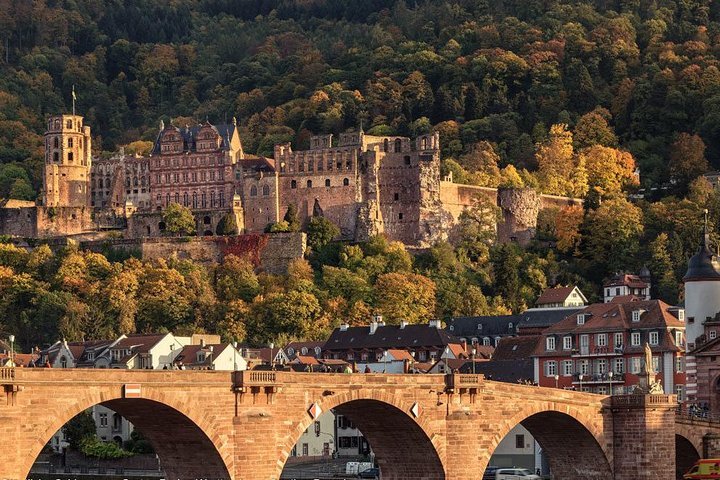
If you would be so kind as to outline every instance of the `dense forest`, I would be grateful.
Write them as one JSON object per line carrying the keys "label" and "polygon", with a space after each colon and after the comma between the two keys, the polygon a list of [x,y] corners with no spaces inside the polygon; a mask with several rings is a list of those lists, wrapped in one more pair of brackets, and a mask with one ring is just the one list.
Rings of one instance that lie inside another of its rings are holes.
{"label": "dense forest", "polygon": [[[576,283],[594,300],[602,279],[619,270],[633,271],[646,264],[653,274],[653,294],[673,304],[682,299],[681,278],[700,237],[704,209],[709,209],[711,228],[720,217],[720,195],[701,175],[720,166],[720,2],[708,0],[597,0],[593,1],[521,0],[175,0],[169,3],[152,0],[0,0],[0,197],[35,199],[39,190],[44,118],[70,108],[73,85],[77,94],[77,109],[92,127],[98,156],[125,146],[138,151],[157,135],[160,120],[182,126],[206,119],[218,124],[237,118],[245,151],[270,156],[274,143],[292,141],[296,149],[308,147],[309,135],[363,127],[367,133],[413,135],[434,130],[441,134],[443,174],[452,173],[455,182],[489,186],[532,186],[544,192],[585,198],[585,207],[542,212],[536,242],[526,250],[513,245],[494,245],[488,229],[497,211],[482,201],[462,217],[462,238],[454,245],[440,244],[416,257],[380,238],[363,245],[316,244],[309,259],[284,279],[258,275],[240,259],[213,269],[176,262],[111,261],[102,256],[69,250],[55,255],[43,248],[28,255],[5,244],[0,250],[0,330],[25,331],[28,343],[50,340],[36,326],[52,322],[48,335],[82,338],[127,331],[167,328],[220,330],[226,336],[260,342],[283,336],[318,337],[344,318],[363,323],[372,311],[382,311],[391,321],[521,311],[548,285]],[[243,279],[252,285],[222,287],[223,269],[231,269],[227,282]],[[307,310],[277,313],[291,303]],[[410,298],[415,308],[393,310]],[[154,322],[160,318],[177,319],[162,325]]]}

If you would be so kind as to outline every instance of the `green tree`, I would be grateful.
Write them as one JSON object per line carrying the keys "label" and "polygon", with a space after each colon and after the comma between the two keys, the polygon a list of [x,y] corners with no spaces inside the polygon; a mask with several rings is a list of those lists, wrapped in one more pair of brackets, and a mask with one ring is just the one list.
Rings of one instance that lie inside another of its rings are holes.
{"label": "green tree", "polygon": [[235,217],[234,213],[228,213],[223,216],[218,224],[216,231],[217,234],[223,236],[232,236],[238,234],[238,228]]}
{"label": "green tree", "polygon": [[702,139],[697,135],[691,135],[687,133],[681,133],[670,147],[669,160],[669,167],[671,179],[676,180],[681,187],[682,191],[686,191],[687,187],[692,180],[707,172],[709,166],[704,154],[705,150],[705,145]]}
{"label": "green tree", "polygon": [[588,212],[583,230],[588,233],[583,235],[587,240],[586,255],[603,274],[637,267],[637,256],[640,249],[640,238],[644,230],[642,210],[622,197],[618,197],[604,202],[596,209]]}
{"label": "green tree", "polygon": [[283,219],[283,221],[287,223],[289,231],[294,232],[300,230],[300,223],[299,219],[297,206],[294,204],[289,204]]}
{"label": "green tree", "polygon": [[79,451],[83,440],[87,438],[94,438],[96,435],[96,425],[93,417],[90,411],[83,411],[67,422],[63,428],[63,432],[71,448],[76,451]]}
{"label": "green tree", "polygon": [[321,216],[314,216],[308,221],[307,232],[307,238],[308,246],[315,252],[330,242],[340,234],[340,229],[329,220]]}
{"label": "green tree", "polygon": [[173,235],[187,236],[195,234],[195,219],[190,209],[179,204],[175,203],[171,203],[163,212],[162,218],[165,225],[165,231]]}

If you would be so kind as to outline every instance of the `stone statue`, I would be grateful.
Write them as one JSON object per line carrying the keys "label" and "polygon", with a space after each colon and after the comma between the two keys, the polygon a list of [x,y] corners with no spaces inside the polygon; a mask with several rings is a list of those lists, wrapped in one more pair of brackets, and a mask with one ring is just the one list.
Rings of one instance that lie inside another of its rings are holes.
{"label": "stone statue", "polygon": [[165,129],[165,125],[163,120],[161,118],[159,126],[160,131],[163,131]]}
{"label": "stone statue", "polygon": [[644,350],[645,350],[645,372],[649,375],[653,375],[656,373],[654,369],[653,363],[652,352],[648,343],[646,342]]}
{"label": "stone statue", "polygon": [[664,390],[663,388],[660,380],[658,380],[652,382],[649,389],[649,394],[664,394]]}

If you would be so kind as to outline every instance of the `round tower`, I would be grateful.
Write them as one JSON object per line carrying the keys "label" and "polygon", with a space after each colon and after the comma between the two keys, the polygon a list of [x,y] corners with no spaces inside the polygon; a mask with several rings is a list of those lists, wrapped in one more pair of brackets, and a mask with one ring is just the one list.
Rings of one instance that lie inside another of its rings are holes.
{"label": "round tower", "polygon": [[47,124],[47,130],[45,134],[45,167],[43,181],[44,185],[43,205],[49,207],[84,207],[90,205],[89,197],[90,193],[91,143],[90,127],[83,125],[83,117],[76,115],[65,114],[50,117]]}
{"label": "round tower", "polygon": [[707,225],[707,211],[702,235],[697,252],[689,261],[687,271],[683,279],[685,286],[686,365],[688,401],[694,399],[697,392],[696,366],[694,356],[689,354],[698,346],[698,339],[705,334],[704,329],[704,322],[709,318],[714,318],[720,311],[720,262],[711,250]]}

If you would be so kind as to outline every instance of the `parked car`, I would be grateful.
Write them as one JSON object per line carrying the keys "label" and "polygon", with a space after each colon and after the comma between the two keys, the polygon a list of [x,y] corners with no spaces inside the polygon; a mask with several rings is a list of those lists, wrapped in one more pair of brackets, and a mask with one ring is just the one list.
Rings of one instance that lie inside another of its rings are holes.
{"label": "parked car", "polygon": [[374,468],[366,469],[358,474],[358,478],[373,479],[379,479],[380,473],[380,472],[379,468]]}
{"label": "parked car", "polygon": [[496,478],[496,472],[499,468],[500,467],[492,466],[487,466],[483,475],[482,480],[495,480]]}
{"label": "parked car", "polygon": [[496,474],[495,479],[498,480],[542,480],[539,476],[526,469],[516,468],[510,468],[506,469],[499,469],[494,473]]}
{"label": "parked car", "polygon": [[683,477],[685,480],[720,479],[720,459],[702,459],[697,461]]}

